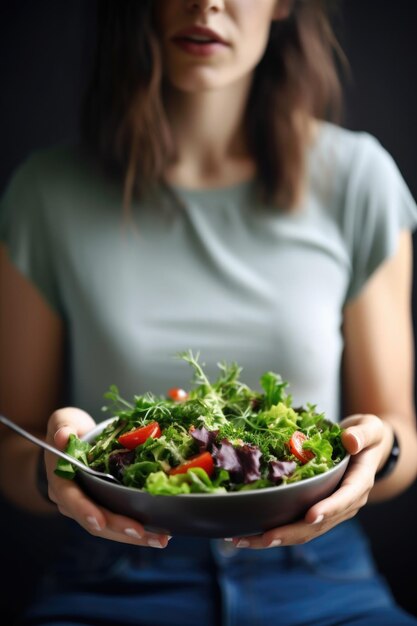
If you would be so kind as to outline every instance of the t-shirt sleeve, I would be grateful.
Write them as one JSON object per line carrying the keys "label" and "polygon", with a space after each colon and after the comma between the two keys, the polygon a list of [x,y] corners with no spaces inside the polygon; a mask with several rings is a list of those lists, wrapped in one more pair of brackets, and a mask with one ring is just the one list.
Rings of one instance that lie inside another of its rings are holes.
{"label": "t-shirt sleeve", "polygon": [[0,241],[5,245],[9,258],[15,266],[38,290],[50,306],[60,315],[61,306],[55,268],[56,262],[54,251],[53,227],[48,218],[47,201],[42,184],[42,160],[36,155],[32,155],[22,164],[18,168],[12,177],[0,201]]}
{"label": "t-shirt sleeve", "polygon": [[416,203],[405,181],[392,157],[375,138],[363,132],[363,137],[354,156],[350,174],[347,183],[345,221],[344,226],[345,236],[351,260],[351,277],[346,300],[354,298],[361,290],[374,271],[387,259],[395,253],[398,245],[399,235],[402,230],[414,231],[417,226],[417,208]]}

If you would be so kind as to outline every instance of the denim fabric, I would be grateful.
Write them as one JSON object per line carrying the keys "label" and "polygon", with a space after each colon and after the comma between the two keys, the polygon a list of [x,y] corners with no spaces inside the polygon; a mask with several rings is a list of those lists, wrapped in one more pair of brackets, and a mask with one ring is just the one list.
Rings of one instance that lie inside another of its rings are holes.
{"label": "denim fabric", "polygon": [[26,616],[23,625],[81,626],[283,626],[417,626],[417,619],[407,615],[395,606],[387,586],[375,570],[366,540],[355,522],[346,522],[330,532],[305,545],[261,550],[237,549],[221,540],[203,540],[195,538],[173,538],[165,550],[138,548],[97,539],[74,528],[75,542],[66,546],[66,552],[43,583],[37,600]]}

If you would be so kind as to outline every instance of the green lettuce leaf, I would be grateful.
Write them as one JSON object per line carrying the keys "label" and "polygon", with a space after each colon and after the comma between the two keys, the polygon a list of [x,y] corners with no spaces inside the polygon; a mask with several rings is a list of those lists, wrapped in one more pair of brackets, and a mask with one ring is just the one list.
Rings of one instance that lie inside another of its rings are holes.
{"label": "green lettuce leaf", "polygon": [[[87,456],[91,446],[88,442],[80,440],[76,435],[70,434],[65,452],[70,455],[79,460],[88,466],[88,460]],[[60,458],[57,463],[55,470],[54,469],[55,474],[63,478],[72,479],[75,477],[77,470],[70,462]]]}

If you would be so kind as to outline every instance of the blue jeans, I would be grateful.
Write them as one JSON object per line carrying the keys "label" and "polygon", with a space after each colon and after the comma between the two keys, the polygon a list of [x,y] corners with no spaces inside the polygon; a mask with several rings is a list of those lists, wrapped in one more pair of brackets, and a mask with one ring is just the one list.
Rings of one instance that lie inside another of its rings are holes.
{"label": "blue jeans", "polygon": [[69,542],[63,555],[42,585],[36,601],[27,613],[23,622],[24,626],[44,625],[55,626],[378,626],[417,626],[417,619],[405,613],[395,604],[385,583],[375,570],[367,542],[357,524],[351,521],[340,525],[328,533],[305,545],[261,550],[237,549],[221,540],[208,540],[174,537],[166,549],[139,548],[94,538],[73,525],[74,541]]}

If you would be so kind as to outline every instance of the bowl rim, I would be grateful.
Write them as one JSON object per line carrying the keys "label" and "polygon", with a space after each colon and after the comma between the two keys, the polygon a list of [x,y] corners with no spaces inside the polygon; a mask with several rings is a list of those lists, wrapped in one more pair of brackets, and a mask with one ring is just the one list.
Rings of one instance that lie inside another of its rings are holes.
{"label": "bowl rim", "polygon": [[[188,499],[205,498],[203,499],[218,497],[222,498],[227,497],[246,497],[250,494],[254,495],[273,493],[285,490],[287,492],[293,489],[300,488],[300,485],[307,485],[314,481],[320,482],[318,479],[325,476],[327,477],[334,473],[341,468],[345,467],[345,471],[351,456],[346,450],[345,456],[329,470],[308,478],[292,483],[285,483],[271,487],[266,487],[258,489],[238,491],[236,492],[196,493],[164,494],[152,494],[149,492],[141,489],[120,484],[115,484],[105,481],[101,478],[93,476],[83,472],[83,476],[89,480],[101,484],[105,483],[112,489],[122,490],[129,493],[140,494],[155,498],[183,498]],[[87,441],[96,430],[100,432],[108,425],[117,419],[117,415],[97,423],[95,427],[80,437],[81,440]]]}

